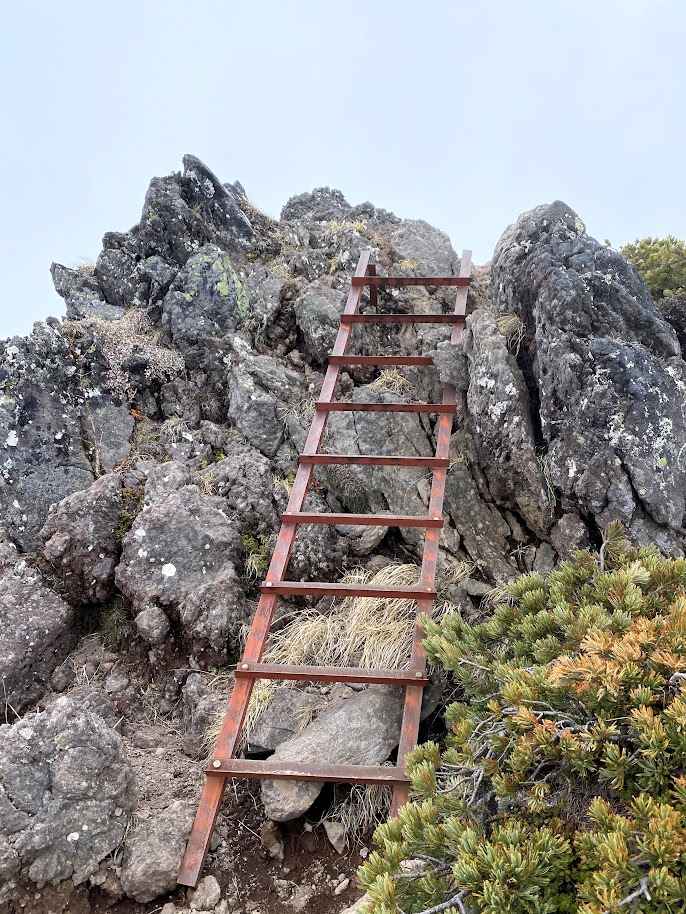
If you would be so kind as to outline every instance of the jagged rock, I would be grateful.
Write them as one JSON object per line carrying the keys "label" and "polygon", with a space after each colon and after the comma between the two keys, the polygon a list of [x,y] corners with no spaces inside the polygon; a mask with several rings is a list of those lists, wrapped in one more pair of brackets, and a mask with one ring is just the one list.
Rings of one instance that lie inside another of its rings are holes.
{"label": "jagged rock", "polygon": [[43,693],[53,672],[65,658],[69,650],[71,639],[72,610],[59,596],[44,583],[38,571],[30,566],[10,543],[0,543],[0,676],[5,711],[18,713]]}
{"label": "jagged rock", "polygon": [[155,503],[141,513],[124,540],[122,557],[116,572],[116,584],[138,612],[156,605],[174,622],[180,625],[184,638],[189,641],[194,651],[207,651],[215,658],[223,656],[228,644],[237,644],[239,624],[248,617],[248,610],[232,560],[241,553],[240,535],[236,524],[230,519],[225,500],[215,497],[202,497],[196,486],[187,486]]}
{"label": "jagged rock", "polygon": [[677,335],[683,356],[686,352],[686,291],[678,294],[667,297],[657,302],[657,306],[661,314],[669,323],[674,329]]}
{"label": "jagged rock", "polygon": [[273,504],[273,473],[268,460],[251,448],[246,453],[220,459],[205,472],[215,493],[224,498],[230,510],[238,516],[243,534],[267,534],[278,528],[279,519]]}
{"label": "jagged rock", "polygon": [[546,461],[550,478],[566,504],[581,511],[599,527],[619,519],[639,543],[653,542],[669,553],[682,554],[686,482],[686,469],[680,457],[686,447],[686,422],[679,407],[686,389],[686,373],[676,333],[658,312],[637,272],[616,252],[589,238],[579,217],[565,204],[558,201],[525,214],[501,236],[492,263],[494,297],[499,312],[519,315],[525,328],[520,364],[525,365],[528,385],[537,393],[532,403],[532,419],[547,447]]}
{"label": "jagged rock", "polygon": [[139,902],[148,902],[176,887],[176,880],[190,830],[193,822],[194,814],[191,804],[177,800],[151,818],[140,822],[126,841],[122,863],[121,883],[125,893]]}
{"label": "jagged rock", "polygon": [[205,244],[215,244],[226,252],[244,253],[249,250],[254,234],[249,220],[236,202],[236,197],[224,188],[200,160],[192,156],[184,156],[184,176],[175,175],[165,178],[153,178],[148,189],[137,235],[138,249],[141,257],[160,256],[166,263],[182,265]]}
{"label": "jagged rock", "polygon": [[343,309],[341,295],[322,282],[317,280],[310,285],[303,294],[293,303],[297,324],[303,334],[306,351],[318,362],[324,362],[333,348],[340,323],[340,315]]}
{"label": "jagged rock", "polygon": [[[319,763],[373,765],[385,761],[399,739],[402,707],[402,689],[383,686],[370,686],[323,713],[298,736],[280,745],[271,757],[273,761],[306,763],[310,761]],[[275,821],[289,821],[305,813],[320,793],[323,785],[318,782],[284,781],[264,781],[262,785],[262,797],[267,817]]]}
{"label": "jagged rock", "polygon": [[274,457],[284,438],[285,418],[289,410],[294,408],[306,396],[302,378],[297,373],[283,367],[277,360],[265,355],[255,355],[246,344],[237,337],[234,341],[235,348],[231,369],[231,384],[229,418],[254,447],[268,457]]}
{"label": "jagged rock", "polygon": [[95,275],[87,270],[70,268],[60,264],[53,263],[50,268],[54,286],[59,295],[65,300],[67,319],[74,320],[88,318],[93,318],[110,321],[119,319],[124,313],[124,309],[116,304],[108,304],[104,299],[103,292]]}
{"label": "jagged rock", "polygon": [[89,444],[87,452],[96,474],[110,471],[121,461],[130,455],[131,447],[131,439],[135,424],[134,418],[125,404],[102,395],[95,398],[86,400],[81,415],[81,421],[83,440]]}
{"label": "jagged rock", "polygon": [[457,275],[459,271],[459,260],[447,235],[422,220],[404,220],[391,233],[390,242],[396,261],[410,259],[416,262],[417,275],[430,276],[444,276]]}
{"label": "jagged rock", "polygon": [[325,701],[322,696],[294,688],[280,687],[274,694],[269,704],[259,716],[250,732],[249,743],[252,752],[273,751],[280,745],[295,735],[301,728],[303,716],[321,708]]}
{"label": "jagged rock", "polygon": [[76,604],[103,603],[110,597],[114,586],[114,573],[120,549],[116,533],[123,504],[122,489],[122,478],[115,473],[98,478],[88,489],[74,493],[52,507],[40,535],[45,540],[44,555],[62,581],[71,602]]}
{"label": "jagged rock", "polygon": [[346,830],[343,823],[330,820],[324,820],[323,824],[329,841],[340,856],[344,853],[347,841],[346,836]]}
{"label": "jagged rock", "polygon": [[214,876],[209,875],[202,878],[193,894],[191,902],[191,909],[195,911],[211,911],[218,903],[221,896],[221,890],[219,884]]}
{"label": "jagged rock", "polygon": [[144,491],[143,504],[146,508],[166,499],[169,495],[192,483],[193,475],[189,466],[181,461],[173,460],[151,467],[148,472]]}
{"label": "jagged rock", "polygon": [[499,331],[494,314],[480,309],[467,318],[464,346],[469,368],[469,383],[467,399],[480,466],[487,478],[492,496],[498,504],[508,506],[519,513],[538,536],[547,536],[551,525],[552,515],[549,493],[538,457],[526,383],[513,355],[508,350],[505,337]]}
{"label": "jagged rock", "polygon": [[6,878],[22,869],[40,888],[46,883],[71,878],[77,885],[97,871],[99,863],[122,841],[135,799],[133,775],[120,739],[99,717],[81,709],[67,697],[60,697],[45,712],[28,715],[12,726],[0,727],[0,856],[3,860],[0,876]]}
{"label": "jagged rock", "polygon": [[351,211],[351,206],[340,191],[326,187],[317,188],[310,193],[304,193],[290,198],[281,211],[281,220],[303,220],[321,221],[344,220]]}
{"label": "jagged rock", "polygon": [[248,315],[249,303],[247,296],[227,254],[215,245],[208,244],[199,249],[187,262],[174,281],[164,300],[162,308],[162,323],[165,341],[174,345],[184,354],[210,337],[222,337],[238,328]]}
{"label": "jagged rock", "polygon": [[0,379],[4,384],[0,408],[0,509],[8,536],[25,550],[40,546],[39,532],[45,521],[50,505],[77,490],[85,488],[94,480],[92,470],[83,447],[80,418],[84,397],[78,385],[78,365],[65,339],[52,328],[38,325],[31,336],[24,339],[16,338],[0,345]]}

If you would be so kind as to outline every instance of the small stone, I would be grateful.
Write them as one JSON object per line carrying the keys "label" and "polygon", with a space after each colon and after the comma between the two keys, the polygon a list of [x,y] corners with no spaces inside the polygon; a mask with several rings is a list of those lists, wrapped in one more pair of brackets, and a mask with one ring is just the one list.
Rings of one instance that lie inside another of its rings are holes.
{"label": "small stone", "polygon": [[124,691],[129,685],[129,677],[122,671],[115,671],[106,678],[104,686],[105,690],[108,694],[115,695]]}
{"label": "small stone", "polygon": [[265,821],[260,829],[260,839],[262,846],[267,852],[270,857],[276,860],[280,863],[284,861],[284,844],[280,830],[274,821]]}
{"label": "small stone", "polygon": [[359,852],[360,858],[361,856],[364,860],[368,857],[369,853],[370,852],[368,847],[362,847]]}
{"label": "small stone", "polygon": [[334,891],[334,895],[340,895],[348,888],[350,884],[350,879],[346,877],[343,881],[338,884]]}
{"label": "small stone", "polygon": [[336,851],[341,855],[345,852],[346,838],[345,828],[342,823],[329,820],[325,820],[323,823],[328,839]]}
{"label": "small stone", "polygon": [[226,899],[222,899],[216,907],[214,914],[230,914],[230,910],[228,902]]}
{"label": "small stone", "polygon": [[139,633],[144,640],[149,644],[154,645],[162,644],[170,629],[170,625],[169,620],[163,611],[158,606],[152,606],[142,610],[135,618],[135,623]]}
{"label": "small stone", "polygon": [[160,914],[177,914],[177,909],[176,905],[172,902],[168,902],[161,908]]}
{"label": "small stone", "polygon": [[198,886],[193,895],[190,905],[192,910],[199,911],[207,911],[212,909],[219,903],[221,896],[221,889],[215,877],[209,874],[199,882]]}

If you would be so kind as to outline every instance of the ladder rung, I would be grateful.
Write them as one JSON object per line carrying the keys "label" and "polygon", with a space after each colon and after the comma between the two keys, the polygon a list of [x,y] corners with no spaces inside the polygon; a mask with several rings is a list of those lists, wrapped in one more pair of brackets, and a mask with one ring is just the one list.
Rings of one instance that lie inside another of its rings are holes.
{"label": "ladder rung", "polygon": [[352,276],[352,288],[363,286],[372,286],[376,287],[381,286],[469,286],[471,281],[469,277],[405,277],[371,276]]}
{"label": "ladder rung", "polygon": [[425,671],[332,667],[258,663],[239,663],[235,671],[235,677],[311,682],[339,682],[380,684],[404,686],[411,685],[426,686],[429,681]]}
{"label": "ladder rung", "polygon": [[310,596],[359,597],[371,597],[389,599],[410,599],[433,600],[436,596],[435,588],[428,586],[391,586],[364,584],[359,585],[316,582],[275,581],[266,581],[261,586],[261,593]]}
{"label": "ladder rung", "polygon": [[450,466],[449,458],[425,457],[417,457],[373,455],[313,454],[315,455],[302,454],[299,461],[304,464],[345,464],[423,467],[446,468]]}
{"label": "ladder rung", "polygon": [[341,324],[389,324],[402,323],[425,324],[463,324],[465,319],[464,315],[446,314],[417,314],[395,313],[379,313],[375,314],[359,314],[341,315]]}
{"label": "ladder rung", "polygon": [[373,526],[398,527],[403,528],[416,527],[440,529],[445,525],[441,516],[422,516],[403,515],[335,513],[309,512],[287,512],[282,513],[282,524],[319,524],[356,526],[360,525]]}
{"label": "ladder rung", "polygon": [[315,403],[315,410],[324,412],[337,411],[353,411],[427,413],[454,413],[456,409],[456,404],[396,403],[385,403],[381,402],[367,403],[344,401],[331,402],[319,401]]}
{"label": "ladder rung", "polygon": [[328,363],[332,365],[371,366],[377,367],[394,366],[434,366],[435,364],[432,358],[428,357],[412,356],[363,356],[345,355],[337,356],[333,355],[329,356]]}
{"label": "ladder rung", "polygon": [[324,781],[344,783],[387,784],[408,784],[409,780],[402,768],[395,767],[297,763],[285,761],[238,759],[214,759],[205,771],[208,776],[239,777],[258,779],[290,779],[308,781]]}

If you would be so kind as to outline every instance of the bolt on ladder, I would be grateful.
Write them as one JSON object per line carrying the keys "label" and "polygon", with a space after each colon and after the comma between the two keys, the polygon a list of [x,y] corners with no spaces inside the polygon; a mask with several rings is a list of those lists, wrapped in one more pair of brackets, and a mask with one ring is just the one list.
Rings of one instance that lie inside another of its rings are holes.
{"label": "bolt on ladder", "polygon": [[[404,769],[404,759],[417,743],[423,690],[428,683],[420,622],[415,623],[409,670],[339,668],[261,663],[279,595],[397,598],[415,600],[417,616],[432,613],[440,530],[456,393],[453,385],[445,385],[441,404],[400,404],[335,402],[334,393],[342,366],[433,366],[430,357],[356,356],[346,352],[354,324],[430,323],[451,325],[451,343],[459,342],[463,328],[471,265],[471,251],[463,251],[459,277],[378,277],[368,249],[360,256],[310,428],[289,499],[243,655],[235,671],[235,682],[212,761],[206,770],[206,781],[177,880],[180,885],[196,886],[205,860],[227,781],[232,778],[287,779],[393,785],[392,816],[409,797],[409,781]],[[405,697],[396,767],[281,762],[235,758],[238,742],[256,678],[313,682],[372,683],[405,687]],[[373,525],[426,528],[419,584],[415,586],[390,586],[288,581],[284,577],[299,524]],[[315,466],[324,464],[407,466],[434,468],[427,516],[306,512],[302,509]],[[342,410],[429,413],[438,415],[435,457],[323,454],[319,452],[329,412]],[[454,314],[358,313],[363,290],[368,287],[371,308],[376,308],[378,287],[457,286]]]}

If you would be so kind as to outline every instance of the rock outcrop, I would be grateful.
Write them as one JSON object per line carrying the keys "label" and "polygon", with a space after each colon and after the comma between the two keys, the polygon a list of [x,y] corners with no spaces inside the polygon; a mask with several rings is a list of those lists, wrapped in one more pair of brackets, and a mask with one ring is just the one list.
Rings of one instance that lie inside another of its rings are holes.
{"label": "rock outcrop", "polygon": [[[197,763],[228,691],[208,680],[210,669],[236,662],[296,471],[359,252],[371,246],[380,274],[457,274],[460,262],[446,234],[420,220],[403,220],[366,202],[353,207],[339,191],[323,187],[290,199],[276,221],[251,206],[240,183],[224,184],[198,158],[185,156],[183,172],[152,180],[136,227],[106,234],[95,266],[52,266],[53,284],[66,305],[66,321],[49,318],[28,337],[0,345],[0,507],[5,538],[0,545],[0,669],[8,718],[26,715],[0,731],[0,872],[10,881],[96,880],[143,903],[172,888],[201,775]],[[604,524],[619,519],[632,539],[680,556],[686,547],[686,436],[683,302],[677,297],[656,308],[636,271],[617,254],[588,236],[578,215],[559,201],[524,214],[503,233],[490,266],[473,268],[463,340],[450,345],[445,326],[411,325],[356,326],[352,351],[362,354],[432,355],[436,367],[386,371],[351,365],[341,372],[335,397],[360,402],[434,402],[447,381],[457,393],[439,556],[440,592],[468,615],[489,612],[481,603],[491,589],[531,569],[544,572],[579,548],[598,544]],[[341,699],[283,688],[253,730],[249,747],[287,760],[375,764],[385,761],[398,741],[400,698],[396,690],[373,687]],[[350,563],[372,570],[420,556],[422,536],[416,528],[299,526],[287,576],[320,581],[338,580]],[[315,469],[305,510],[425,514],[432,478],[423,468],[326,465]],[[435,449],[435,421],[426,415],[339,412],[328,417],[323,451],[431,456]],[[97,868],[122,838],[135,793],[123,746],[127,744],[144,800],[157,789],[145,751],[165,765],[162,719],[179,742],[171,783],[193,774],[178,793],[150,807],[109,863]],[[378,312],[447,313],[453,306],[448,289],[379,290]],[[287,820],[304,813],[319,794],[319,784],[264,784],[265,809],[274,819]],[[276,624],[302,610],[327,615],[331,603],[279,601]],[[77,627],[88,635],[67,659]],[[315,719],[300,733],[304,713]],[[121,727],[124,744],[108,725]]]}
{"label": "rock outcrop", "polygon": [[55,669],[63,662],[70,648],[72,637],[71,626],[73,615],[71,607],[46,584],[37,570],[29,565],[12,544],[0,542],[0,678],[2,690],[3,711],[0,719],[12,719],[43,694]]}
{"label": "rock outcrop", "polygon": [[119,737],[95,714],[81,710],[68,698],[60,698],[45,712],[28,715],[13,725],[0,727],[0,878],[11,879],[23,870],[37,886],[70,878],[77,884],[84,881],[96,871],[100,862],[122,841],[135,800],[132,771]]}

